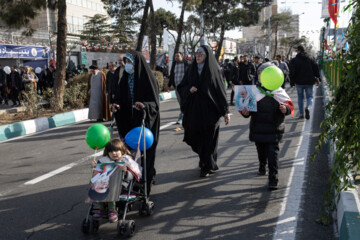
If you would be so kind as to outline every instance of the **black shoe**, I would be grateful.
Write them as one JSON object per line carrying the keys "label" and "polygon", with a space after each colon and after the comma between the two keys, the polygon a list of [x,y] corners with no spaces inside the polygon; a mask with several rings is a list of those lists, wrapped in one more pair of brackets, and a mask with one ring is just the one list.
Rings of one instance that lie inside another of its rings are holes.
{"label": "black shoe", "polygon": [[8,105],[8,101],[5,101],[5,104]]}
{"label": "black shoe", "polygon": [[232,102],[228,105],[233,106],[234,106],[234,102],[233,104]]}
{"label": "black shoe", "polygon": [[208,177],[210,175],[210,171],[209,170],[201,169],[200,176],[200,177],[205,178],[203,177]]}
{"label": "black shoe", "polygon": [[266,175],[266,171],[265,167],[259,167],[258,174],[259,175],[261,176]]}
{"label": "black shoe", "polygon": [[268,186],[269,190],[274,190],[278,189],[278,180],[270,180]]}
{"label": "black shoe", "polygon": [[310,118],[310,113],[308,108],[305,108],[305,117],[308,121]]}
{"label": "black shoe", "polygon": [[304,115],[302,114],[297,118],[302,119],[304,119]]}

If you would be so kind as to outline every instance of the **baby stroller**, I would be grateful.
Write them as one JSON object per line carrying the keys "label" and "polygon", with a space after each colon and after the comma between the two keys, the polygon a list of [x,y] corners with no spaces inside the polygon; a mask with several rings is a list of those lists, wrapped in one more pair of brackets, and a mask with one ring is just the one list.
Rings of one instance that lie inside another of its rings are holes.
{"label": "baby stroller", "polygon": [[[144,215],[148,216],[152,215],[154,204],[149,198],[147,188],[146,157],[145,124],[146,114],[144,110],[140,133],[137,142],[137,150],[135,153],[135,161],[140,161],[143,169],[143,175],[141,181],[138,182],[135,176],[129,181],[124,184],[121,182],[119,186],[123,188],[116,204],[116,210],[117,210],[119,219],[117,225],[117,231],[120,236],[129,237],[135,233],[135,220],[126,220],[127,211],[131,211],[137,203],[139,215]],[[81,226],[82,232],[86,234],[98,232],[101,222],[105,222],[107,220],[107,216],[105,216],[100,220],[92,218],[94,214],[100,207],[95,203],[91,203],[86,216],[83,220]],[[140,153],[140,141],[143,141],[143,154]],[[126,174],[133,174],[130,170]]]}

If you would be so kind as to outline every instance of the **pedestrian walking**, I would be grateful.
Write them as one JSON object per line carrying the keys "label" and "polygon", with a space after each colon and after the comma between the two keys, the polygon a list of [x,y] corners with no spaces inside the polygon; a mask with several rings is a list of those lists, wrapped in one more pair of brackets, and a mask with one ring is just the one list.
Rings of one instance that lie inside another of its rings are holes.
{"label": "pedestrian walking", "polygon": [[108,101],[111,104],[113,102],[113,98],[112,96],[114,95],[113,88],[114,83],[115,79],[115,77],[116,65],[112,62],[111,61],[108,65],[108,70],[109,70],[106,75],[106,93]]}
{"label": "pedestrian walking", "polygon": [[14,67],[11,67],[11,71],[9,75],[8,74],[8,79],[7,84],[9,88],[10,85],[10,93],[13,104],[13,106],[20,105],[19,94],[20,91],[22,87],[22,80],[19,73],[15,70],[16,68],[16,66],[12,66]]}
{"label": "pedestrian walking", "polygon": [[250,62],[248,57],[249,56],[245,55],[243,57],[243,62],[240,62],[239,67],[239,81],[241,85],[252,85],[254,84],[253,79],[254,81],[255,72],[255,68],[254,64]]}
{"label": "pedestrian walking", "polygon": [[[171,71],[169,79],[168,87],[174,86],[177,99],[180,105],[181,102],[180,97],[180,96],[178,92],[177,87],[182,81],[188,69],[189,64],[188,64],[186,60],[185,61],[181,52],[177,52],[176,54],[175,52],[175,60],[172,64]],[[182,120],[183,114],[180,109],[180,113],[177,122],[177,124],[182,124]]]}
{"label": "pedestrian walking", "polygon": [[205,177],[219,169],[217,163],[217,150],[220,124],[219,120],[222,115],[228,125],[230,121],[230,117],[228,113],[228,106],[226,98],[225,85],[221,75],[220,68],[214,56],[210,47],[202,45],[196,52],[196,59],[191,65],[183,81],[178,87],[181,99],[181,109],[183,113],[184,141],[191,146],[192,150],[199,155],[199,167],[201,168],[200,177]]}
{"label": "pedestrian walking", "polygon": [[100,122],[104,121],[104,120],[108,121],[111,117],[110,106],[107,100],[106,95],[106,74],[100,71],[96,65],[90,65],[91,73],[92,73],[88,81],[87,91],[88,95],[88,100],[89,108],[88,119],[95,119]]}
{"label": "pedestrian walking", "polygon": [[234,100],[234,96],[235,94],[234,89],[236,85],[240,85],[239,76],[239,61],[237,57],[236,56],[233,60],[233,64],[230,64],[230,75],[229,73],[230,79],[229,84],[230,84],[232,91],[231,90],[230,101],[230,105],[233,106],[235,105],[233,101]]}
{"label": "pedestrian walking", "polygon": [[0,103],[1,105],[4,99],[4,104],[8,105],[8,99],[6,90],[7,84],[6,78],[6,74],[1,65],[0,66]]}
{"label": "pedestrian walking", "polygon": [[262,64],[260,60],[260,58],[257,54],[255,57],[254,55],[254,61],[255,71],[254,80],[254,84],[257,85],[258,83],[258,70],[259,68]]}
{"label": "pedestrian walking", "polygon": [[159,89],[157,81],[149,66],[141,52],[132,52],[126,54],[124,58],[125,66],[125,70],[116,91],[114,100],[113,109],[120,138],[125,138],[126,134],[133,128],[141,126],[144,111],[146,113],[145,126],[150,129],[154,137],[154,141],[152,146],[146,150],[147,184],[147,188],[148,194],[150,194],[151,188],[151,184],[156,174],[155,165],[156,148],[158,143],[160,122]]}
{"label": "pedestrian walking", "polygon": [[321,82],[318,65],[313,59],[309,57],[305,50],[303,46],[300,45],[296,48],[297,56],[290,61],[290,82],[291,86],[296,86],[298,98],[299,114],[300,112],[299,119],[304,119],[304,91],[306,96],[305,118],[310,120],[310,111],[312,106],[313,98],[313,84],[319,85]]}
{"label": "pedestrian walking", "polygon": [[271,190],[278,188],[278,165],[279,143],[283,136],[285,130],[285,126],[284,122],[285,116],[294,113],[294,107],[291,100],[283,88],[280,87],[274,91],[270,91],[261,85],[261,78],[260,78],[262,71],[268,67],[275,66],[270,63],[263,63],[258,70],[260,84],[257,87],[256,97],[257,103],[257,112],[249,112],[245,107],[241,113],[245,118],[251,117],[250,122],[250,129],[249,140],[255,142],[258,154],[259,166],[258,175],[266,175],[266,165],[268,165],[269,172],[268,179],[269,179],[268,186]]}
{"label": "pedestrian walking", "polygon": [[119,67],[116,68],[114,75],[114,81],[112,83],[111,90],[111,94],[112,92],[111,101],[109,102],[114,103],[115,95],[118,87],[120,83],[120,81],[123,75],[125,68],[124,59],[123,61],[123,56],[119,56],[118,61],[119,63]]}
{"label": "pedestrian walking", "polygon": [[282,86],[282,88],[285,88],[285,85],[288,79],[289,71],[288,64],[284,61],[282,61],[282,59],[281,55],[277,55],[276,58],[276,59],[278,62],[279,67],[282,71],[284,75],[284,82]]}
{"label": "pedestrian walking", "polygon": [[26,66],[25,69],[25,71],[22,76],[22,80],[24,87],[25,92],[29,92],[32,89],[37,89],[37,86],[38,78],[33,70],[28,66]]}

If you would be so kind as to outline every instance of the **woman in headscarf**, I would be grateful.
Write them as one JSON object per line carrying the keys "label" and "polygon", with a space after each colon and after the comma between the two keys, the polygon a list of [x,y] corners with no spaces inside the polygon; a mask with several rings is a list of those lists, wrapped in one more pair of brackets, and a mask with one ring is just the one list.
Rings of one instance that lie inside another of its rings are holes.
{"label": "woman in headscarf", "polygon": [[125,68],[123,75],[115,92],[113,111],[116,111],[115,117],[120,138],[125,138],[126,134],[133,128],[141,126],[143,115],[143,109],[146,113],[145,124],[152,132],[154,136],[154,141],[152,147],[146,150],[147,172],[148,193],[150,193],[151,182],[156,173],[154,166],[156,149],[159,136],[160,115],[159,102],[159,90],[157,81],[145,59],[140,52],[133,52],[131,53],[127,53],[124,58]]}
{"label": "woman in headscarf", "polygon": [[224,115],[226,125],[230,122],[230,117],[228,114],[228,106],[226,98],[225,85],[220,70],[220,68],[214,56],[210,47],[206,46],[200,46],[196,53],[196,59],[191,65],[184,79],[178,88],[181,98],[181,108],[183,113],[184,141],[193,148],[191,149],[198,154],[200,159],[199,166],[201,168],[200,177],[206,177],[218,170],[217,161],[217,149],[219,133],[219,118]]}

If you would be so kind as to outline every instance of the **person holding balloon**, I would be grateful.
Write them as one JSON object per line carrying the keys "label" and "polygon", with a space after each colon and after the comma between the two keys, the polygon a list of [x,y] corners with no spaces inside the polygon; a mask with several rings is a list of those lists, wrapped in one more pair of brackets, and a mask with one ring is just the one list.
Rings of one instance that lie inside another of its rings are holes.
{"label": "person holding balloon", "polygon": [[132,52],[126,54],[123,59],[125,64],[124,72],[116,89],[112,109],[115,115],[116,122],[120,138],[124,139],[128,132],[134,128],[141,126],[144,114],[145,114],[145,126],[150,129],[154,137],[154,140],[152,146],[146,150],[147,180],[147,189],[149,194],[151,190],[151,184],[156,174],[155,165],[155,159],[156,151],[159,135],[160,118],[159,95],[159,89],[157,81],[141,52]]}
{"label": "person holding balloon", "polygon": [[269,179],[268,186],[271,191],[278,188],[278,163],[279,143],[281,140],[285,131],[285,126],[284,122],[285,116],[291,114],[294,116],[294,106],[289,96],[281,86],[284,80],[284,73],[277,67],[268,62],[261,65],[258,70],[259,79],[259,83],[256,89],[257,112],[250,112],[245,109],[240,113],[246,118],[251,117],[250,124],[250,132],[249,137],[251,141],[255,142],[257,150],[259,162],[259,166],[258,175],[266,175],[266,165],[268,164],[269,173],[268,178]]}

